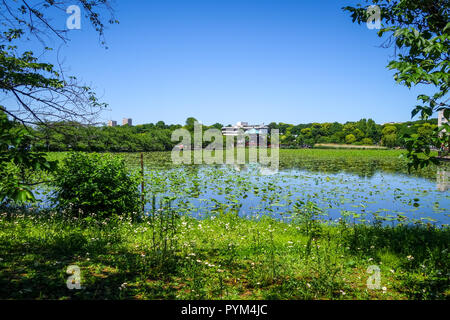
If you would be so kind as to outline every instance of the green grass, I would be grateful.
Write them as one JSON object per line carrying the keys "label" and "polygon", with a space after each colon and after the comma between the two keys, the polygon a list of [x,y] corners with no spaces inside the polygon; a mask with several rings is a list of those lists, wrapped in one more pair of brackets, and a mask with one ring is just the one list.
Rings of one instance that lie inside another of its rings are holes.
{"label": "green grass", "polygon": [[321,148],[328,149],[326,148],[335,149],[376,149],[385,150],[389,148],[380,146],[372,145],[359,145],[345,144],[325,143],[319,143],[321,144],[316,144],[315,143],[314,148]]}
{"label": "green grass", "polygon": [[[82,220],[43,212],[2,214],[0,220],[0,299],[449,299],[449,260],[448,245],[450,238],[450,230],[421,227],[382,227],[378,225],[352,225],[343,221],[333,226],[311,220],[305,220],[289,223],[267,218],[252,220],[241,218],[231,214],[224,214],[202,220],[177,215],[167,209],[138,221],[116,218],[99,222],[92,218]],[[68,265],[78,265],[81,270],[81,290],[69,290],[66,286]],[[380,290],[367,289],[367,268],[371,265],[379,266],[381,274]]]}
{"label": "green grass", "polygon": [[[449,227],[439,228],[425,225],[409,227],[401,224],[383,227],[379,224],[352,224],[342,220],[332,225],[312,219],[307,210],[293,222],[280,221],[269,217],[246,219],[231,213],[220,213],[201,220],[177,213],[168,206],[137,222],[123,217],[98,221],[93,217],[82,219],[35,209],[18,209],[0,212],[0,299],[449,299],[450,295],[448,243],[450,239]],[[324,172],[336,172],[345,171],[368,177],[378,170],[406,174],[406,161],[401,150],[349,150],[305,149],[301,150],[280,150],[280,168],[299,168]],[[149,168],[170,167],[170,152],[144,153],[145,165]],[[81,290],[69,290],[66,285],[67,269],[72,264],[81,268]],[[185,175],[168,176],[174,184],[174,192],[180,194],[184,179],[192,176],[197,184],[187,191],[196,193],[201,186],[195,170]],[[380,289],[369,289],[366,282],[370,276],[366,269],[371,265],[379,266],[381,274]],[[139,153],[122,154],[130,168],[139,166]],[[414,174],[436,179],[436,167],[430,167]],[[51,159],[63,159],[67,153],[49,153]],[[237,192],[244,194],[249,186],[242,182]],[[164,188],[164,180],[154,182]]]}
{"label": "green grass", "polygon": [[[397,158],[403,154],[405,154],[405,150],[383,149],[310,149],[279,149],[280,157],[295,155],[301,157],[327,158],[332,157],[342,157],[346,158],[355,156],[374,159],[387,158]],[[167,151],[168,152],[145,152],[147,160],[152,160],[155,162],[171,162],[171,152]],[[69,152],[49,152],[48,154],[50,160],[62,160]],[[127,158],[138,158],[140,153],[136,152],[137,153],[117,153],[115,154],[123,155]]]}

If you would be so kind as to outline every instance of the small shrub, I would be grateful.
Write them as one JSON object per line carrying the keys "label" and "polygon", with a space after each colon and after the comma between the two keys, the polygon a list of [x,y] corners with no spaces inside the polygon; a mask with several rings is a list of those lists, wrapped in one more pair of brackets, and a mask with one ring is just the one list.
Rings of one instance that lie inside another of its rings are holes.
{"label": "small shrub", "polygon": [[138,187],[139,183],[139,177],[135,173],[129,172],[125,166],[124,160],[119,157],[106,154],[101,154],[71,153],[63,162],[62,166],[58,169],[54,183],[56,190],[53,199],[59,208],[67,210],[84,218],[90,214],[95,214],[103,217],[115,214],[130,214],[138,211],[140,203],[139,191]]}
{"label": "small shrub", "polygon": [[373,145],[373,140],[370,138],[363,138],[361,142],[362,142],[362,145]]}
{"label": "small shrub", "polygon": [[345,141],[347,144],[351,144],[355,142],[356,142],[356,137],[352,134],[348,134],[347,136],[346,134]]}

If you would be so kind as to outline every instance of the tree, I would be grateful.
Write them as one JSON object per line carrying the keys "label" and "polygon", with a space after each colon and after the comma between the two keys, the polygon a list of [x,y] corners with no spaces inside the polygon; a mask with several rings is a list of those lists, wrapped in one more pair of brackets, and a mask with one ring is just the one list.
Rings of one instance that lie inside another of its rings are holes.
{"label": "tree", "polygon": [[37,170],[48,172],[54,171],[56,167],[56,162],[52,161],[48,161],[43,153],[29,151],[31,143],[34,138],[24,127],[15,122],[9,120],[4,112],[0,111],[0,176],[2,177],[0,187],[0,204],[12,201],[17,204],[29,201],[34,201],[36,200],[33,194],[32,189],[33,182],[30,179],[30,172]]}
{"label": "tree", "polygon": [[365,137],[365,133],[361,130],[357,128],[358,129],[355,129],[353,134],[354,134],[357,140],[359,141]]}
{"label": "tree", "polygon": [[286,145],[290,145],[294,143],[295,143],[296,138],[291,132],[293,126],[289,126],[285,131],[285,135],[284,133],[281,137],[281,142]]}
{"label": "tree", "polygon": [[[447,121],[450,115],[450,109],[449,100],[446,96],[449,90],[450,76],[450,61],[449,57],[450,49],[450,27],[449,16],[450,0],[365,0],[366,4],[379,5],[381,13],[382,27],[378,32],[378,36],[390,35],[382,46],[386,47],[395,46],[396,58],[388,63],[388,68],[396,70],[394,78],[397,82],[409,87],[422,84],[434,89],[434,94],[430,95],[421,94],[417,98],[420,103],[412,111],[412,118],[419,113],[424,120],[430,117],[434,112],[442,110]],[[423,167],[431,163],[438,163],[437,158],[431,155],[429,142],[421,140],[417,137],[407,136],[405,140],[408,151],[409,169]],[[360,3],[356,7],[346,6],[342,10],[350,12],[353,22],[365,23],[371,14]],[[437,129],[434,133],[434,144],[444,143],[448,147],[450,138],[445,134],[440,136]],[[448,133],[449,126],[445,125],[441,130],[446,129]]]}
{"label": "tree", "polygon": [[279,133],[281,135],[285,134],[287,129],[287,128],[291,126],[290,124],[280,122],[278,125]]}
{"label": "tree", "polygon": [[332,126],[332,124],[330,123],[325,123],[321,124],[321,133],[326,136],[329,136],[330,134],[330,130]]}
{"label": "tree", "polygon": [[211,126],[209,127],[211,128],[215,128],[219,130],[222,130],[223,126],[223,125],[219,123],[216,123]]}
{"label": "tree", "polygon": [[[57,11],[63,12],[66,18],[66,9],[71,5],[79,5],[99,35],[104,45],[104,24],[102,12],[107,11],[111,14],[108,23],[117,23],[107,0],[62,0],[56,1],[2,0],[0,10],[0,24],[2,28],[0,35],[0,91],[5,97],[1,101],[14,102],[6,106],[0,104],[2,145],[0,149],[0,170],[2,174],[0,202],[7,198],[20,201],[35,200],[24,176],[25,172],[41,169],[51,170],[52,166],[41,153],[31,151],[30,145],[40,136],[33,136],[34,131],[29,126],[36,125],[54,127],[66,121],[73,123],[91,123],[106,104],[100,102],[90,87],[79,83],[75,77],[65,75],[61,64],[56,67],[45,58],[52,50],[46,46],[46,41],[57,39],[64,43],[68,41],[68,30],[60,30],[50,18]],[[36,55],[31,51],[22,49],[21,41],[33,39],[42,44],[43,52]],[[6,168],[12,163],[20,170],[19,174],[14,174]],[[3,174],[8,174],[8,179],[3,179]],[[77,142],[71,141],[69,145],[73,146]],[[19,124],[23,125],[16,130]],[[47,149],[51,148],[48,142]]]}
{"label": "tree", "polygon": [[379,141],[381,134],[374,120],[372,119],[368,119],[367,122],[367,129],[366,134],[368,138],[372,139],[372,141]]}
{"label": "tree", "polygon": [[192,117],[190,117],[186,119],[185,123],[185,127],[188,131],[193,132],[194,132],[194,126],[196,122],[198,122],[196,118]]}
{"label": "tree", "polygon": [[354,132],[356,128],[354,124],[355,123],[350,122],[346,122],[348,123],[345,123],[343,127],[343,131],[348,134],[349,134]]}
{"label": "tree", "polygon": [[158,128],[161,129],[165,129],[166,127],[166,125],[164,121],[159,121],[154,125]]}
{"label": "tree", "polygon": [[274,129],[279,129],[279,127],[277,123],[275,122],[270,122],[268,126],[270,131],[272,131]]}
{"label": "tree", "polygon": [[347,144],[351,144],[355,142],[356,142],[356,137],[352,134],[348,134],[347,136],[346,134],[345,141]]}
{"label": "tree", "polygon": [[358,129],[365,134],[367,133],[368,124],[366,119],[362,119],[355,123],[357,128]]}
{"label": "tree", "polygon": [[[68,41],[68,30],[59,30],[50,16],[56,11],[64,12],[66,18],[66,8],[75,4],[79,5],[95,29],[99,34],[102,44],[104,44],[104,23],[101,12],[108,11],[111,15],[108,23],[117,23],[107,0],[95,0],[91,1],[83,0],[74,1],[70,0],[50,1],[9,1],[3,0],[0,12],[0,23],[5,29],[0,35],[0,91],[5,94],[8,99],[15,101],[16,106],[6,106],[0,105],[0,109],[16,120],[25,125],[39,124],[48,125],[55,121],[92,122],[106,104],[100,102],[90,87],[79,83],[75,77],[65,75],[61,64],[56,68],[52,63],[43,60],[52,50],[46,46],[46,39],[58,39],[64,43]],[[42,44],[43,53],[36,55],[31,50],[23,50],[19,45],[23,39],[30,40],[35,39]]]}
{"label": "tree", "polygon": [[382,131],[382,144],[390,148],[395,147],[397,142],[397,129],[395,126],[391,125],[388,125],[384,127]]}

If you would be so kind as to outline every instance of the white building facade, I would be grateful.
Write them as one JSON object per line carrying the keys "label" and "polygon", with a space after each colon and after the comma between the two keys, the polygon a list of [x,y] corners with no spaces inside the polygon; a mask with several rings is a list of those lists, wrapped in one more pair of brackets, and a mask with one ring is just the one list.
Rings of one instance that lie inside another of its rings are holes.
{"label": "white building facade", "polygon": [[255,135],[267,135],[269,132],[269,127],[263,124],[259,125],[249,125],[248,122],[244,122],[240,121],[242,122],[237,122],[236,125],[232,126],[224,127],[222,129],[222,134],[226,136],[236,136],[239,134],[239,130],[243,130],[244,134]]}

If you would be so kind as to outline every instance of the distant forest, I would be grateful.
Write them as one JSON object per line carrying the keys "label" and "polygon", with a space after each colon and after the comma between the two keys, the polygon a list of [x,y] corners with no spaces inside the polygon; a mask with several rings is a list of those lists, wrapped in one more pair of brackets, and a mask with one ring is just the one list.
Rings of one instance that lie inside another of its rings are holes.
{"label": "distant forest", "polygon": [[[83,151],[100,151],[123,152],[150,151],[170,151],[178,142],[171,142],[171,133],[177,128],[185,128],[192,132],[195,118],[187,118],[185,125],[168,125],[161,121],[147,124],[131,126],[126,125],[113,127],[103,126],[87,126],[76,123],[52,123],[51,126],[41,125],[31,129],[37,138],[32,145],[33,149],[43,151],[66,151],[70,150]],[[377,145],[391,148],[404,146],[404,135],[418,135],[426,137],[431,136],[433,131],[437,126],[437,119],[413,121],[399,123],[377,124],[371,119],[362,119],[356,122],[347,122],[343,124],[337,122],[329,123],[312,123],[295,125],[284,123],[269,123],[269,129],[278,129],[280,133],[280,142],[282,147],[289,148],[311,147],[319,143],[328,143],[362,145]],[[221,129],[224,125],[217,123],[211,126],[203,126],[205,130],[209,128]]]}

